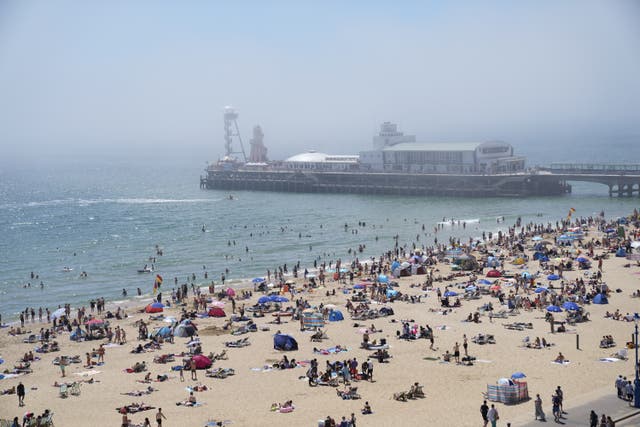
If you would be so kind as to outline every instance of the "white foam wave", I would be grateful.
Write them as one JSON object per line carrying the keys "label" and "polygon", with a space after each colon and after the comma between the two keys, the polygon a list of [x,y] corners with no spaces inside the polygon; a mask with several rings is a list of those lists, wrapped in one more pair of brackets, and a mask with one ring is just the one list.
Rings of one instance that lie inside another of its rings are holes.
{"label": "white foam wave", "polygon": [[449,225],[447,226],[456,225],[461,225],[464,223],[468,224],[473,223],[479,223],[481,219],[477,218],[474,218],[470,219],[456,219],[445,221],[441,221],[437,223],[440,225]]}

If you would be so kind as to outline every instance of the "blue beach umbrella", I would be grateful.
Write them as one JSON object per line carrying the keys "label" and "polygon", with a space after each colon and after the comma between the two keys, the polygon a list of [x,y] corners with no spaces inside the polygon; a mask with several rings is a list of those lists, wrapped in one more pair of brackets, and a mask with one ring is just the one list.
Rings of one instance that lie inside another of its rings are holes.
{"label": "blue beach umbrella", "polygon": [[522,372],[519,371],[514,373],[511,376],[512,379],[519,379],[524,378],[527,376]]}
{"label": "blue beach umbrella", "polygon": [[378,281],[382,283],[388,283],[389,281],[388,277],[385,275],[380,274],[378,277]]}
{"label": "blue beach umbrella", "polygon": [[563,303],[562,307],[567,310],[579,310],[579,305],[574,302],[570,301],[567,301]]}
{"label": "blue beach umbrella", "polygon": [[446,291],[443,295],[446,297],[454,297],[458,295],[458,293],[454,291],[448,290],[450,291]]}
{"label": "blue beach umbrella", "polygon": [[547,311],[552,312],[561,312],[563,311],[559,306],[555,305],[550,305],[547,307]]}
{"label": "blue beach umbrella", "polygon": [[269,296],[263,296],[259,298],[258,301],[259,304],[265,304],[271,301]]}
{"label": "blue beach umbrella", "polygon": [[547,279],[551,281],[557,280],[561,279],[559,278],[561,277],[555,274],[551,274],[547,276]]}
{"label": "blue beach umbrella", "polygon": [[583,257],[579,257],[575,259],[577,260],[576,261],[580,263],[586,263],[590,261],[587,258]]}
{"label": "blue beach umbrella", "polygon": [[270,301],[280,303],[289,301],[289,299],[285,297],[277,295],[276,295],[269,297],[270,299]]}
{"label": "blue beach umbrella", "polygon": [[485,285],[490,285],[492,282],[488,280],[485,279],[481,279],[477,281],[478,284]]}
{"label": "blue beach umbrella", "polygon": [[537,293],[541,293],[549,290],[545,287],[539,287],[537,288],[536,288],[534,292]]}
{"label": "blue beach umbrella", "polygon": [[265,279],[263,278],[253,278],[252,281],[254,283],[260,283],[265,282]]}
{"label": "blue beach umbrella", "polygon": [[532,277],[531,273],[527,272],[529,271],[524,271],[521,276],[523,278],[528,279]]}

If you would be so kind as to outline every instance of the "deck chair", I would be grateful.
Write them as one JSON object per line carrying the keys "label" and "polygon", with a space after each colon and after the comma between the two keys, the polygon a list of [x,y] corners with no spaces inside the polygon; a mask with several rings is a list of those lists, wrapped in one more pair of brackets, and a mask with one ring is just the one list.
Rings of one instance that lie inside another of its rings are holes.
{"label": "deck chair", "polygon": [[44,426],[48,427],[52,427],[54,426],[53,419],[53,412],[49,412],[49,414],[41,419],[41,425]]}
{"label": "deck chair", "polygon": [[80,384],[76,382],[75,382],[71,385],[70,390],[70,394],[75,396],[79,396],[81,393],[80,388]]}
{"label": "deck chair", "polygon": [[68,387],[66,384],[61,384],[59,387],[59,396],[62,398],[66,398],[69,396],[69,392]]}

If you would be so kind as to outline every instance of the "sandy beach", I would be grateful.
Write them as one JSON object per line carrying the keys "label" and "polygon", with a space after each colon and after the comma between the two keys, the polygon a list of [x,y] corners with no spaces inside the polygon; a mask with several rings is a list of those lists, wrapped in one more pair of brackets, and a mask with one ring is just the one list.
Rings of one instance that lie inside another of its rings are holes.
{"label": "sandy beach", "polygon": [[[106,340],[71,341],[67,332],[57,334],[60,351],[35,354],[30,373],[0,380],[0,390],[8,390],[22,382],[26,389],[25,406],[20,408],[15,394],[0,395],[0,418],[10,420],[28,411],[38,415],[49,408],[56,426],[119,426],[123,416],[115,408],[139,402],[156,408],[128,415],[133,425],[141,425],[147,416],[155,427],[156,409],[161,407],[166,419],[162,425],[205,426],[211,419],[235,426],[316,426],[329,415],[339,424],[344,415],[348,420],[354,412],[358,426],[409,425],[483,426],[480,409],[488,385],[519,371],[525,374],[530,400],[512,405],[495,403],[500,416],[498,425],[520,425],[533,420],[535,395],[540,393],[547,420],[553,422],[550,398],[558,385],[564,390],[564,410],[615,391],[613,383],[619,374],[633,380],[633,351],[629,349],[629,360],[607,359],[631,340],[634,322],[604,317],[606,312],[637,313],[639,299],[630,296],[640,288],[640,265],[610,251],[623,242],[610,238],[610,246],[595,245],[593,257],[577,242],[557,250],[571,250],[560,258],[571,259],[583,256],[592,261],[591,268],[563,270],[561,280],[547,280],[552,272],[533,259],[536,232],[530,231],[523,242],[527,263],[515,264],[515,259],[523,254],[510,251],[519,239],[499,247],[495,241],[487,243],[485,250],[503,259],[501,270],[521,278],[524,271],[538,276],[534,281],[544,286],[554,285],[554,293],[582,278],[587,292],[593,291],[588,281],[598,273],[597,256],[608,254],[602,265],[601,281],[610,288],[608,304],[584,304],[590,321],[565,325],[567,331],[551,333],[545,306],[528,309],[523,307],[501,319],[482,311],[479,323],[464,321],[490,301],[496,313],[507,309],[494,294],[482,294],[479,299],[464,299],[464,288],[471,283],[471,271],[452,272],[450,257],[428,267],[435,282],[425,291],[426,274],[390,279],[399,283],[394,289],[419,301],[370,302],[369,309],[392,307],[394,315],[366,320],[353,320],[345,306],[354,293],[350,279],[327,280],[325,286],[304,290],[305,279],[297,278],[295,299],[305,299],[310,307],[332,304],[345,315],[342,321],[328,322],[323,329],[328,337],[320,342],[311,342],[312,331],[301,331],[300,321],[284,316],[278,325],[270,312],[255,319],[250,312],[244,313],[256,323],[258,331],[234,336],[229,332],[245,323],[235,322],[228,331],[221,328],[232,314],[232,303],[223,299],[226,317],[195,318],[203,354],[226,352],[227,359],[214,361],[212,368],[232,368],[236,374],[223,379],[206,377],[204,370],[197,370],[197,380],[192,380],[190,371],[184,371],[184,382],[172,366],[181,365],[190,338],[176,336],[173,343],[163,342],[160,349],[136,354],[130,352],[139,345],[137,322],[144,319],[150,332],[169,323],[151,319],[151,314],[139,312],[142,307],[127,309],[128,317],[121,320],[109,319],[111,328],[118,326],[126,331],[127,343],[105,345],[104,364],[84,368],[87,354]],[[361,365],[373,352],[362,348],[363,329],[373,325],[382,332],[369,333],[369,341],[386,339],[392,357],[384,364],[373,358],[373,381],[351,381],[362,399],[344,400],[335,391],[346,386],[310,386],[306,376],[310,361],[316,358],[319,372],[325,371],[326,363],[356,358]],[[4,360],[0,370],[10,369],[41,343],[23,343],[28,334],[11,336],[7,328],[0,330],[0,355]],[[429,339],[404,340],[397,337],[405,319],[413,326],[433,327],[435,350],[431,350]],[[443,362],[443,354],[459,343],[461,354],[464,334],[468,340],[468,354],[474,358],[471,365]],[[273,349],[273,335],[278,331],[295,337],[300,349],[286,352]],[[446,287],[460,294],[461,307],[443,308],[436,288],[444,292]],[[425,397],[398,402],[392,394],[408,390],[416,381],[424,387]],[[506,298],[516,289],[513,281],[485,277],[490,267],[475,276],[499,285]],[[80,382],[79,394],[62,398],[55,382]],[[54,357],[80,355],[80,363],[70,363],[63,379]],[[199,405],[192,408],[175,404],[189,399],[188,386],[205,385],[207,390],[193,393]],[[523,346],[524,337],[545,339],[551,346],[540,350]],[[286,355],[301,365],[290,369],[267,369]],[[581,244],[602,240],[606,233],[590,226]],[[250,299],[236,299],[236,308],[253,306],[264,293],[255,291]],[[492,334],[496,344],[475,344],[471,339],[478,334]],[[533,290],[518,288],[519,302],[541,296]],[[282,403],[292,400],[292,412],[270,411],[272,403]],[[349,350],[335,354],[315,354],[314,348],[328,349],[339,345]],[[34,334],[52,325],[36,321],[24,324]],[[180,319],[183,306],[166,307],[162,314]],[[248,338],[249,346],[227,349],[225,342]],[[164,364],[155,363],[153,358],[164,354],[175,354],[175,361]],[[612,335],[616,345],[606,348],[599,347],[603,335]],[[148,369],[139,373],[126,373],[126,369],[144,361]],[[624,231],[631,241],[637,240],[638,229],[629,224]],[[552,242],[562,231],[540,234],[540,239]],[[504,325],[516,322],[530,324],[531,328],[509,329]],[[150,387],[156,391],[142,396],[124,395]],[[556,321],[565,321],[567,310],[553,314]],[[369,402],[373,414],[360,414],[365,402]],[[560,352],[570,363],[553,363]],[[479,260],[486,255],[476,250],[468,252]],[[154,381],[161,375],[168,375],[167,381]],[[148,372],[153,381],[141,383]],[[559,264],[552,257],[546,267]],[[353,284],[360,283],[365,276],[354,278]],[[187,309],[192,310],[190,290]],[[436,280],[453,274],[449,280]]]}

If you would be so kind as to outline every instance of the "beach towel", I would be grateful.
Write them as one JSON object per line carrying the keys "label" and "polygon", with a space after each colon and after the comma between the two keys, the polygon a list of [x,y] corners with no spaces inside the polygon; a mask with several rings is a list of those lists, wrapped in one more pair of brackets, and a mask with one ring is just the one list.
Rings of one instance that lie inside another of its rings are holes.
{"label": "beach towel", "polygon": [[561,362],[555,361],[551,361],[552,364],[565,365],[571,364],[569,360],[565,360]]}
{"label": "beach towel", "polygon": [[604,358],[600,358],[599,361],[601,362],[610,363],[615,362],[619,362],[620,360],[621,359],[610,357],[606,357]]}
{"label": "beach towel", "polygon": [[95,370],[88,370],[90,371],[86,371],[75,373],[74,374],[74,375],[83,376],[88,376],[95,375],[101,373],[101,371]]}

